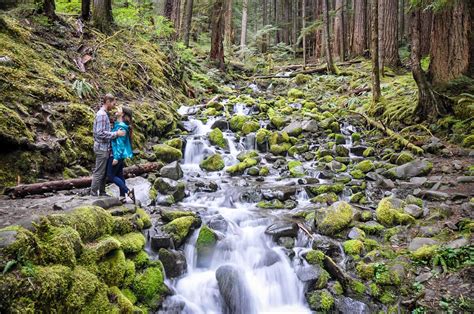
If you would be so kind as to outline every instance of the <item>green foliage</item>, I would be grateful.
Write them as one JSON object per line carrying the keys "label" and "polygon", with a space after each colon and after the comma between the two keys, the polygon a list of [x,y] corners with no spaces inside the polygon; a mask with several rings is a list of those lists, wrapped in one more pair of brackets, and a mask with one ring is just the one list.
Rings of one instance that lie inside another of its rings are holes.
{"label": "green foliage", "polygon": [[93,93],[93,88],[85,79],[79,80],[76,79],[72,85],[72,88],[79,98],[89,98]]}
{"label": "green foliage", "polygon": [[474,245],[470,245],[454,249],[446,247],[441,247],[436,250],[432,259],[432,263],[433,267],[440,266],[442,267],[444,272],[446,272],[449,270],[455,270],[464,267],[474,266]]}

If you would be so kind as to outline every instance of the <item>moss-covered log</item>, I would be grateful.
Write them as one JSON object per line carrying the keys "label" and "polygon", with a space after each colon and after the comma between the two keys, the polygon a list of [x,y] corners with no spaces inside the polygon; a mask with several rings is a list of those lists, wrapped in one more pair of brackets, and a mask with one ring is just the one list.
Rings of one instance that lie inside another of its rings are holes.
{"label": "moss-covered log", "polygon": [[[93,177],[82,177],[68,180],[60,180],[45,182],[30,184],[19,185],[15,187],[6,190],[6,194],[16,197],[23,197],[27,195],[38,194],[54,191],[63,190],[67,190],[75,188],[82,188],[90,186]],[[145,164],[132,166],[124,168],[124,175],[126,178],[140,175],[142,174],[159,170],[163,164],[159,162],[150,162]]]}

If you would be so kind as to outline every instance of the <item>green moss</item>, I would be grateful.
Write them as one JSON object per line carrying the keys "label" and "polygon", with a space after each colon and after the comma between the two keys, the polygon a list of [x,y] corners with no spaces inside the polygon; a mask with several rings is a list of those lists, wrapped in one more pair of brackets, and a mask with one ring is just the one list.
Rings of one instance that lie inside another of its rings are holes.
{"label": "green moss", "polygon": [[235,174],[242,174],[246,169],[251,167],[257,165],[257,160],[252,158],[248,158],[241,162],[227,168],[226,171],[230,174],[234,175]]}
{"label": "green moss", "polygon": [[49,215],[48,218],[53,226],[64,227],[68,226],[74,228],[85,242],[94,240],[106,234],[110,234],[112,232],[114,224],[114,220],[110,213],[100,207],[94,206],[81,206],[66,214],[57,214]]}
{"label": "green moss", "polygon": [[423,207],[423,200],[412,195],[408,195],[405,200],[406,203],[409,204],[414,204],[420,207]]}
{"label": "green moss", "polygon": [[389,197],[384,198],[380,201],[376,210],[376,216],[378,221],[387,226],[391,226],[397,223],[402,224],[410,224],[415,222],[415,219],[411,216],[404,213],[402,208],[398,208],[394,206],[394,201]]}
{"label": "green moss", "polygon": [[47,228],[47,230],[41,232],[39,245],[41,250],[43,263],[49,264],[63,264],[72,267],[76,264],[76,258],[80,253],[82,249],[82,242],[78,232],[70,227],[60,227],[62,228],[47,226],[43,225],[48,223],[44,219],[42,228]]}
{"label": "green moss", "polygon": [[261,145],[268,141],[269,137],[271,136],[272,132],[266,129],[262,128],[256,132],[256,140],[257,144]]}
{"label": "green moss", "polygon": [[462,142],[462,146],[468,148],[474,148],[474,134],[472,134],[470,135],[465,137]]}
{"label": "green moss", "polygon": [[357,164],[354,168],[363,172],[364,173],[366,173],[372,171],[375,167],[372,161],[370,160],[365,160]]}
{"label": "green moss", "polygon": [[322,203],[331,204],[337,201],[338,199],[337,195],[333,192],[329,192],[331,193],[324,193],[310,199],[311,202],[316,203]]}
{"label": "green moss", "polygon": [[360,133],[355,132],[355,134],[354,132],[351,136],[353,142],[357,142],[360,141],[361,137]]}
{"label": "green moss", "polygon": [[295,83],[298,85],[302,85],[310,81],[312,77],[311,76],[306,74],[300,74],[302,73],[298,74],[294,77],[294,78]]}
{"label": "green moss", "polygon": [[267,166],[263,166],[259,171],[259,175],[262,176],[267,176],[269,174],[269,170]]}
{"label": "green moss", "polygon": [[35,274],[32,283],[35,287],[33,294],[37,304],[36,310],[54,308],[60,310],[65,308],[63,301],[68,295],[72,277],[72,272],[70,268],[60,265],[52,265],[54,266],[45,267],[37,266]]}
{"label": "green moss", "polygon": [[365,149],[363,153],[363,156],[366,157],[374,156],[375,155],[375,151],[373,147],[369,147]]}
{"label": "green moss", "polygon": [[116,303],[118,308],[120,309],[120,313],[133,313],[133,304],[122,292],[118,287],[114,286],[109,288],[108,293],[111,299],[115,301],[113,302]]}
{"label": "green moss", "polygon": [[322,251],[318,250],[310,250],[305,256],[306,261],[310,264],[317,265],[322,265],[322,263],[325,257],[325,255]]}
{"label": "green moss", "polygon": [[358,227],[368,234],[377,234],[381,231],[385,229],[382,225],[375,222],[371,222],[367,223],[359,224]]}
{"label": "green moss", "polygon": [[4,141],[18,145],[33,142],[33,133],[29,130],[21,117],[14,111],[4,105],[0,103],[0,140]]}
{"label": "green moss", "polygon": [[370,239],[368,238],[364,240],[363,239],[364,245],[367,251],[370,251],[376,249],[380,247],[379,242],[373,239]]}
{"label": "green moss", "polygon": [[35,313],[35,302],[29,298],[27,297],[20,297],[20,298],[13,300],[9,308],[9,312],[12,313],[26,313],[31,314]]}
{"label": "green moss", "polygon": [[336,281],[333,286],[333,288],[334,292],[338,295],[342,295],[344,294],[344,290],[342,284],[338,281]]}
{"label": "green moss", "polygon": [[176,246],[178,246],[183,242],[190,232],[192,227],[196,227],[197,219],[192,216],[184,216],[186,217],[181,217],[173,220],[164,226],[163,230],[171,235],[173,239]]}
{"label": "green moss", "polygon": [[198,255],[205,255],[210,254],[215,246],[217,241],[217,236],[213,230],[208,227],[209,226],[204,225],[200,230],[196,243],[196,247]]}
{"label": "green moss", "polygon": [[245,134],[249,134],[253,132],[255,132],[260,129],[260,125],[258,122],[252,121],[248,121],[244,123],[242,127],[242,133]]}
{"label": "green moss", "polygon": [[238,154],[237,159],[242,162],[243,161],[248,158],[253,158],[258,157],[258,153],[257,152],[253,150],[248,150],[250,151],[245,151]]}
{"label": "green moss", "polygon": [[289,161],[288,164],[289,172],[290,170],[290,175],[293,177],[302,177],[305,175],[303,167],[301,162],[299,161]]}
{"label": "green moss", "polygon": [[5,265],[10,260],[15,260],[19,262],[35,261],[39,260],[40,251],[38,243],[39,241],[36,235],[24,228],[19,226],[11,226],[0,229],[0,239],[2,243],[2,246],[0,250],[0,265]]}
{"label": "green moss", "polygon": [[270,116],[270,121],[274,127],[275,126],[278,129],[280,129],[286,125],[286,119],[282,116],[277,114]]}
{"label": "green moss", "polygon": [[89,298],[95,294],[97,290],[100,285],[99,279],[93,274],[88,271],[84,268],[79,266],[74,269],[72,276],[72,284],[70,289],[65,300],[65,303],[69,311],[79,311],[87,302]]}
{"label": "green moss", "polygon": [[289,143],[284,143],[280,144],[275,144],[270,146],[270,152],[275,155],[286,155],[286,154],[291,147],[291,144]]}
{"label": "green moss", "polygon": [[292,98],[296,98],[296,99],[300,98],[304,98],[304,94],[301,90],[294,88],[293,88],[289,90],[287,94],[288,94],[288,97]]}
{"label": "green moss", "polygon": [[248,119],[248,117],[244,115],[234,115],[230,120],[229,125],[230,123],[230,129],[235,132],[242,131],[242,129],[244,124]]}
{"label": "green moss", "polygon": [[365,178],[365,173],[358,169],[356,169],[351,171],[350,170],[350,175],[355,179],[361,179]]}
{"label": "green moss", "polygon": [[122,294],[133,304],[135,304],[137,302],[137,298],[131,289],[127,288],[121,290]]}
{"label": "green moss", "polygon": [[138,273],[134,281],[132,289],[136,296],[138,300],[145,304],[149,305],[153,304],[153,300],[157,300],[161,299],[168,290],[164,282],[164,277],[162,272],[159,267],[150,267],[145,269],[143,273]]}
{"label": "green moss", "polygon": [[334,299],[332,295],[328,291],[324,289],[325,290],[319,290],[312,292],[307,296],[307,300],[310,307],[313,310],[324,312],[329,312],[332,308],[334,305]]}
{"label": "green moss", "polygon": [[147,229],[151,227],[152,225],[151,219],[147,212],[142,208],[138,207],[136,209],[136,213],[139,217],[141,220],[143,224],[143,229]]}
{"label": "green moss", "polygon": [[415,251],[411,253],[414,260],[430,260],[435,254],[439,246],[437,245],[423,245],[423,246],[419,248]]}
{"label": "green moss", "polygon": [[307,187],[307,188],[312,194],[316,195],[320,195],[326,193],[335,193],[337,194],[342,192],[344,188],[344,185],[340,183],[335,183],[337,184],[323,184],[312,186]]}
{"label": "green moss", "polygon": [[413,155],[410,152],[404,151],[400,153],[396,159],[395,162],[397,165],[402,165],[409,162],[413,161],[415,159]]}
{"label": "green moss", "polygon": [[182,150],[183,146],[183,141],[179,138],[174,138],[169,140],[164,143],[165,144],[176,149],[181,150]]}
{"label": "green moss", "polygon": [[148,265],[150,261],[148,254],[144,251],[143,250],[135,254],[135,255],[133,259],[134,264],[137,269],[141,269],[147,266],[149,266]]}
{"label": "green moss", "polygon": [[361,295],[365,293],[366,289],[365,285],[361,282],[356,280],[351,280],[350,284],[351,288],[354,292],[355,293]]}
{"label": "green moss", "polygon": [[178,218],[185,217],[189,216],[196,217],[196,215],[195,213],[190,211],[186,211],[172,210],[162,209],[161,214],[162,218],[166,221],[172,221]]}
{"label": "green moss", "polygon": [[222,132],[219,128],[214,128],[209,134],[209,140],[211,144],[219,147],[224,149],[228,147],[228,144]]}
{"label": "green moss", "polygon": [[332,235],[344,229],[351,223],[353,215],[353,210],[351,205],[344,201],[340,201],[333,204],[326,209],[316,209],[315,214],[315,223],[317,227],[320,232],[326,235]]}
{"label": "green moss", "polygon": [[115,250],[110,253],[101,261],[97,263],[98,269],[98,275],[107,285],[112,286],[122,286],[127,266],[124,251],[120,250]]}
{"label": "green moss", "polygon": [[116,240],[120,242],[122,250],[126,253],[135,253],[141,251],[144,247],[146,241],[145,238],[142,233],[138,232],[133,232],[122,235],[118,235],[114,236]]}
{"label": "green moss", "polygon": [[80,311],[84,313],[114,313],[119,312],[119,309],[110,303],[108,292],[108,288],[105,284],[101,284],[98,288],[96,293],[90,298],[88,300],[81,309]]}
{"label": "green moss", "polygon": [[321,272],[319,277],[317,281],[314,286],[315,289],[322,289],[326,287],[329,280],[331,278],[329,273],[324,269],[321,269]]}
{"label": "green moss", "polygon": [[367,280],[371,280],[374,276],[375,272],[375,268],[373,263],[366,264],[362,262],[359,262],[356,266],[357,275],[361,278]]}
{"label": "green moss", "polygon": [[262,201],[258,202],[256,206],[259,208],[266,209],[281,209],[285,208],[285,204],[279,200],[277,199],[275,199],[271,201]]}
{"label": "green moss", "polygon": [[153,146],[153,150],[157,159],[161,160],[168,163],[182,159],[182,154],[181,150],[175,148],[165,144],[159,144]]}
{"label": "green moss", "polygon": [[359,240],[348,240],[343,243],[343,247],[345,252],[350,255],[355,255],[359,256],[364,248],[363,242]]}
{"label": "green moss", "polygon": [[395,301],[396,297],[395,296],[392,292],[388,291],[384,291],[380,297],[379,299],[381,303],[388,305],[386,304],[391,304]]}
{"label": "green moss", "polygon": [[200,164],[200,168],[204,170],[212,172],[213,171],[219,171],[225,168],[224,160],[220,154],[214,154],[204,159]]}
{"label": "green moss", "polygon": [[382,292],[379,286],[375,283],[371,283],[369,286],[369,291],[370,295],[377,298],[378,297],[379,297]]}

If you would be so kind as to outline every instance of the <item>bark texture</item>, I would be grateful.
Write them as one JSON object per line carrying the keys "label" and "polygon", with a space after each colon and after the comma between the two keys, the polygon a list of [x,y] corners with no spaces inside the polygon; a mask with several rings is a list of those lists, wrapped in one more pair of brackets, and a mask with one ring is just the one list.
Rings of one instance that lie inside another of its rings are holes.
{"label": "bark texture", "polygon": [[330,41],[329,12],[329,7],[328,0],[322,0],[323,8],[323,20],[324,26],[323,24],[324,41],[326,53],[326,58],[328,73],[336,73],[332,57]]}
{"label": "bark texture", "polygon": [[346,42],[344,28],[345,23],[344,16],[344,0],[336,0],[335,5],[336,14],[334,21],[334,44],[333,48],[334,50],[334,55],[338,56],[340,61],[344,61],[345,57],[345,40]]}
{"label": "bark texture", "polygon": [[354,23],[353,34],[352,51],[352,55],[356,56],[363,55],[367,47],[367,37],[366,33],[367,23],[367,13],[366,15],[367,7],[367,0],[354,0]]}
{"label": "bark texture", "polygon": [[113,22],[112,9],[112,5],[111,0],[94,0],[93,21],[95,27],[104,32],[109,31],[111,26]]}
{"label": "bark texture", "polygon": [[85,21],[88,21],[90,18],[91,4],[91,0],[82,0],[81,5],[81,19]]}
{"label": "bark texture", "polygon": [[210,59],[217,63],[218,67],[223,70],[225,66],[224,61],[224,49],[223,45],[224,25],[224,0],[216,0],[213,5],[211,23],[211,42]]}
{"label": "bark texture", "polygon": [[380,12],[379,13],[379,27],[381,31],[379,35],[380,41],[381,56],[383,56],[383,64],[389,66],[394,67],[398,66],[400,62],[398,52],[398,0],[380,0],[379,3]]}
{"label": "bark texture", "polygon": [[378,5],[377,1],[373,1],[371,7],[371,21],[372,19],[371,28],[371,47],[372,71],[372,85],[373,103],[379,102],[381,92],[380,89],[380,80],[379,57],[379,36],[378,31],[379,27],[378,22],[379,21],[378,16]]}

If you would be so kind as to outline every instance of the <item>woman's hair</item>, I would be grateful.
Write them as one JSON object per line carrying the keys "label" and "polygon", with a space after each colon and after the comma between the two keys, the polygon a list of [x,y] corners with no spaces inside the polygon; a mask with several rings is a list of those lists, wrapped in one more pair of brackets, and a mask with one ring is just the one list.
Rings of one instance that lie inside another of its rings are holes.
{"label": "woman's hair", "polygon": [[123,120],[129,127],[129,137],[131,144],[132,142],[133,124],[133,112],[131,108],[124,106],[122,106]]}

